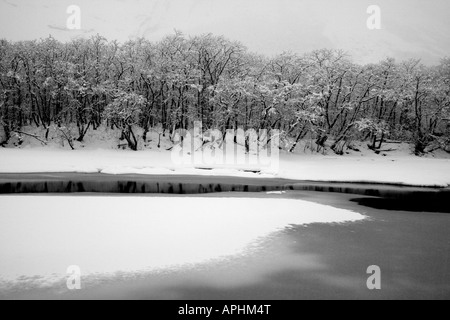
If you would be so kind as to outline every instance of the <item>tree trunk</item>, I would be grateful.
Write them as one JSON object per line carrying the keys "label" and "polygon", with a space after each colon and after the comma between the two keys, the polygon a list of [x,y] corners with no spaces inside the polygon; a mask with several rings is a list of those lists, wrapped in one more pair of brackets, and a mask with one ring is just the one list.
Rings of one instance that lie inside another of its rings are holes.
{"label": "tree trunk", "polygon": [[82,125],[78,127],[79,129],[79,136],[77,140],[78,142],[82,142],[84,138],[87,133],[87,131],[88,131],[91,124],[91,122],[90,121],[86,128]]}
{"label": "tree trunk", "polygon": [[1,126],[3,127],[4,135],[2,140],[0,140],[0,145],[1,147],[5,147],[5,146],[8,142],[11,137],[11,134],[9,128],[6,126]]}
{"label": "tree trunk", "polygon": [[384,132],[381,136],[381,138],[379,142],[378,149],[381,149],[382,145],[384,141],[384,136],[385,138]]}
{"label": "tree trunk", "polygon": [[293,145],[290,149],[289,152],[292,153],[294,152],[297,146],[300,141],[305,135],[304,130],[301,130],[299,134],[296,139],[295,143]]}
{"label": "tree trunk", "polygon": [[133,151],[137,151],[138,146],[138,142],[134,133],[131,127],[132,126],[128,126],[126,130],[122,131],[122,135],[127,141],[128,145]]}

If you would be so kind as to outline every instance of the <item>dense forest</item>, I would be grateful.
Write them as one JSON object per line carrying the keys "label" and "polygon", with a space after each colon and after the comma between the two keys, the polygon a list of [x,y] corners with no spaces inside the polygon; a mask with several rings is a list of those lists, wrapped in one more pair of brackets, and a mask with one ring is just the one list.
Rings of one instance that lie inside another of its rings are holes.
{"label": "dense forest", "polygon": [[327,146],[339,155],[354,141],[366,141],[373,150],[379,150],[385,142],[401,141],[414,143],[417,156],[434,148],[447,148],[450,144],[450,58],[443,59],[439,66],[428,67],[415,60],[398,62],[390,58],[377,64],[357,65],[344,52],[324,49],[305,54],[285,53],[270,58],[249,52],[242,44],[212,35],[188,37],[178,32],[156,43],[141,39],[120,43],[99,36],[62,43],[51,37],[37,41],[15,42],[0,40],[0,127],[4,133],[0,145],[5,146],[14,134],[26,135],[25,127],[30,126],[41,127],[46,134],[34,138],[45,141],[50,130],[58,130],[69,140],[82,141],[88,131],[104,126],[118,129],[123,140],[135,151],[140,138],[135,135],[136,128],[143,129],[144,137],[156,127],[165,135],[170,135],[177,129],[192,129],[194,121],[202,121],[204,129],[253,129],[280,130],[286,151],[293,151],[298,143],[304,139],[312,139],[318,148]]}

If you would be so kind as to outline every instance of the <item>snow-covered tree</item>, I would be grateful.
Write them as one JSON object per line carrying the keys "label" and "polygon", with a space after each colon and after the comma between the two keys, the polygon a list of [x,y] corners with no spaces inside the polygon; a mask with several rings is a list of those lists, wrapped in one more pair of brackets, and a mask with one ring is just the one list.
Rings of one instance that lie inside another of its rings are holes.
{"label": "snow-covered tree", "polygon": [[142,96],[135,93],[129,93],[121,91],[116,93],[114,100],[105,108],[104,114],[105,118],[112,122],[114,125],[122,130],[122,139],[125,139],[132,150],[137,151],[138,149],[138,141],[132,128],[139,122],[139,117],[142,111],[143,106],[146,104],[146,99]]}
{"label": "snow-covered tree", "polygon": [[417,155],[436,145],[445,145],[449,138],[449,99],[450,59],[444,59],[439,66],[425,67],[415,60],[400,62],[390,59],[364,66],[353,63],[347,55],[340,51],[323,49],[302,55],[287,52],[271,58],[248,52],[242,44],[209,34],[192,37],[177,32],[155,43],[141,38],[122,43],[109,41],[98,35],[88,39],[76,39],[67,43],[61,43],[51,37],[37,41],[13,42],[0,40],[0,124],[5,142],[25,126],[32,125],[45,128],[44,141],[53,126],[71,128],[76,140],[82,141],[87,133],[103,125],[120,127],[131,148],[136,149],[140,138],[133,133],[138,126],[143,129],[143,140],[147,140],[147,133],[156,127],[164,137],[168,131],[191,130],[195,121],[202,121],[204,130],[251,129],[280,130],[285,149],[293,151],[301,140],[307,137],[321,149],[329,147],[340,155],[351,140],[368,140],[374,149],[389,139],[415,143]]}

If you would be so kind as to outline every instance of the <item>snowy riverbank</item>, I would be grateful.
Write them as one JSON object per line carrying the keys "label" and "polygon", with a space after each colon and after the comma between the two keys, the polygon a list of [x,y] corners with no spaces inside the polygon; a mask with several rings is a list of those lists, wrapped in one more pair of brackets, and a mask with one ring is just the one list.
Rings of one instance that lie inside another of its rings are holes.
{"label": "snowy riverbank", "polygon": [[300,180],[317,181],[382,183],[421,186],[446,187],[450,185],[450,160],[443,159],[420,158],[412,156],[349,156],[343,157],[335,156],[280,154],[280,160],[279,169],[275,171],[262,168],[261,172],[249,172],[249,168],[242,166],[227,167],[213,166],[207,169],[196,166],[179,166],[173,163],[170,152],[149,150],[136,152],[119,150],[77,150],[73,151],[45,148],[31,148],[29,149],[0,149],[0,173],[64,172],[119,174],[197,175],[234,176],[241,177],[268,178],[273,177]]}

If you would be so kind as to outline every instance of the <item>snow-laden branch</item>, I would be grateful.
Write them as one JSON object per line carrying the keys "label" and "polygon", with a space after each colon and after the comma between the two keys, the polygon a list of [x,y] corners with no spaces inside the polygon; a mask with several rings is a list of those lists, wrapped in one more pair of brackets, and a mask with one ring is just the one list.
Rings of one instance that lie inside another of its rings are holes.
{"label": "snow-laden branch", "polygon": [[47,142],[45,141],[41,138],[36,135],[28,133],[21,131],[11,131],[12,133],[20,135],[25,135],[33,138],[37,140],[42,143],[42,144],[47,145]]}

